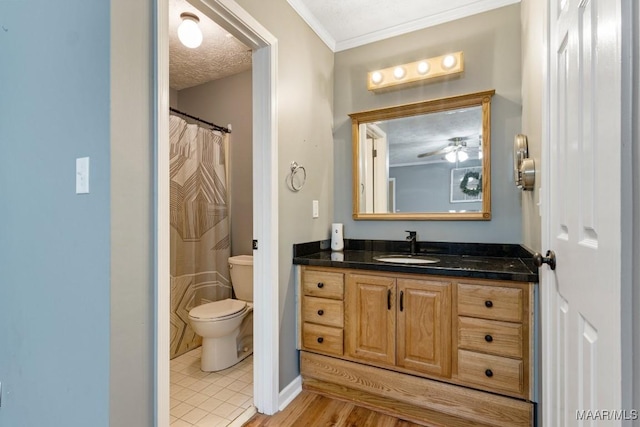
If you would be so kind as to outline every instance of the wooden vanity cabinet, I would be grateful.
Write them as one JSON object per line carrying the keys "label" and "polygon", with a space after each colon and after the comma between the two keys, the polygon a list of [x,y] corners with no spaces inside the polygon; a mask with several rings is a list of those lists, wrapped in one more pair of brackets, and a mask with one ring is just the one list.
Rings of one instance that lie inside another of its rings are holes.
{"label": "wooden vanity cabinet", "polygon": [[347,289],[346,294],[347,306],[345,323],[347,328],[346,341],[347,355],[362,360],[377,362],[389,365],[395,365],[395,327],[396,323],[395,300],[395,279],[371,275],[349,274],[347,278]]}
{"label": "wooden vanity cabinet", "polygon": [[331,268],[305,266],[301,270],[299,293],[299,347],[301,351],[301,372],[304,388],[343,399],[348,399],[419,424],[458,427],[476,426],[529,427],[534,425],[533,380],[533,285],[527,283]]}
{"label": "wooden vanity cabinet", "polygon": [[451,343],[451,283],[431,280],[420,280],[368,274],[347,274],[345,327],[346,341],[346,352],[350,357],[445,377],[450,377]]}
{"label": "wooden vanity cabinet", "polygon": [[343,355],[344,338],[343,334],[344,318],[344,307],[343,303],[344,291],[344,274],[340,272],[306,269],[302,278],[301,315],[301,349],[309,350],[339,356]]}
{"label": "wooden vanity cabinet", "polygon": [[457,351],[453,354],[454,377],[461,382],[486,390],[527,399],[532,397],[533,370],[531,366],[532,354],[532,339],[533,305],[531,288],[529,284],[513,282],[507,286],[503,283],[492,281],[485,281],[478,283],[471,281],[458,281],[456,288],[456,297],[457,303],[454,335],[457,342]]}
{"label": "wooden vanity cabinet", "polygon": [[399,279],[397,281],[397,293],[399,300],[397,306],[399,310],[396,341],[397,355],[396,365],[403,368],[446,378],[450,377],[451,371],[451,282],[431,280]]}

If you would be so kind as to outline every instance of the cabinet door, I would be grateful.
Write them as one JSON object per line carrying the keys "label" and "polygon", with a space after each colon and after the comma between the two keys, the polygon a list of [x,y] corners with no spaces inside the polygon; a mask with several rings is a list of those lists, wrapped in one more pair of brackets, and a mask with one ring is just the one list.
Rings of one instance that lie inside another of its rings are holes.
{"label": "cabinet door", "polygon": [[345,313],[345,322],[347,338],[347,352],[351,357],[393,365],[395,361],[395,320],[396,316],[395,301],[395,278],[370,275],[349,274],[347,279],[346,300],[348,308]]}
{"label": "cabinet door", "polygon": [[398,305],[398,329],[397,346],[398,356],[397,365],[408,369],[445,377],[451,376],[451,284],[446,282],[419,280],[397,279]]}

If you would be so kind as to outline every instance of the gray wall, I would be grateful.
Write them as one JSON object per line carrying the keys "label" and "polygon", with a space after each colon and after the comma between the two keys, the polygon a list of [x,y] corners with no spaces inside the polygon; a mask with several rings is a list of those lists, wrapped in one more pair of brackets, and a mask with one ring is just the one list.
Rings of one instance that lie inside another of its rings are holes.
{"label": "gray wall", "polygon": [[[521,130],[520,5],[513,5],[481,14],[337,53],[335,57],[334,157],[335,171],[335,195],[334,222],[345,222],[345,238],[403,239],[405,229],[417,230],[420,240],[483,242],[521,243],[521,197],[513,182],[512,142],[515,134]],[[494,89],[496,93],[492,100],[491,164],[492,168],[492,220],[444,222],[436,221],[352,221],[352,168],[351,129],[349,113],[412,102],[480,91]],[[376,94],[366,90],[366,72],[459,50],[465,51],[465,71],[462,77]]]}
{"label": "gray wall", "polygon": [[178,109],[185,112],[221,126],[232,124],[232,132],[230,136],[230,166],[229,170],[230,178],[229,188],[231,205],[231,255],[252,254],[253,224],[252,142],[252,93],[251,70],[242,73],[179,91],[177,97]]}
{"label": "gray wall", "polygon": [[[110,316],[111,320],[109,425],[114,427],[127,426],[151,426],[154,419],[154,381],[156,369],[154,365],[155,342],[154,289],[154,189],[155,185],[154,168],[153,73],[153,12],[155,2],[151,0],[131,2],[127,0],[111,0],[111,234],[110,238],[111,264],[111,285]],[[87,347],[83,338],[74,349]]]}
{"label": "gray wall", "polygon": [[[451,203],[451,170],[456,166],[449,162],[433,163],[427,166],[421,165],[394,167],[389,167],[389,178],[396,178],[396,212],[446,212],[454,210],[478,211],[482,209],[482,202]],[[459,165],[460,168],[464,167],[481,166],[479,160],[469,161]],[[443,185],[425,185],[425,183],[435,183],[443,183]]]}
{"label": "gray wall", "polygon": [[522,244],[535,251],[542,252],[541,241],[541,218],[538,206],[540,198],[539,190],[542,184],[541,171],[542,163],[541,159],[542,149],[543,128],[542,111],[544,88],[542,60],[545,54],[544,45],[544,37],[545,25],[543,13],[544,9],[536,0],[521,0],[522,43],[522,133],[528,136],[528,144],[530,157],[534,159],[536,167],[536,181],[534,191],[523,191],[521,196],[522,204]]}
{"label": "gray wall", "polygon": [[176,89],[170,89],[170,100],[169,98],[170,103],[170,107],[173,108],[179,109],[178,102],[179,91]]}
{"label": "gray wall", "polygon": [[[0,1],[0,55],[3,59],[0,68],[0,203],[0,378],[3,390],[0,426],[107,426],[109,421],[110,333],[111,186],[110,131],[110,2],[70,0],[65,2]],[[75,158],[90,156],[90,194],[75,195]]]}
{"label": "gray wall", "polygon": [[[294,270],[292,264],[292,244],[328,238],[332,221],[334,180],[332,124],[334,55],[289,5],[286,0],[238,0],[239,5],[249,12],[253,17],[278,39],[277,103],[278,125],[279,228],[280,348],[280,387],[284,388],[299,375],[298,353],[295,347],[296,336],[295,283]],[[286,185],[291,161],[296,161],[307,169],[307,181],[302,190],[294,193]],[[318,219],[312,219],[312,200],[319,200],[320,215]]]}

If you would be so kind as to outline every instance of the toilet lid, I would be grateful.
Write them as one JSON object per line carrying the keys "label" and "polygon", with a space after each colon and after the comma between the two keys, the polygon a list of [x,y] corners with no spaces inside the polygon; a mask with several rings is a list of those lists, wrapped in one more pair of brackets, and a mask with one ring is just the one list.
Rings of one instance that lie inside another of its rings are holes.
{"label": "toilet lid", "polygon": [[190,310],[189,315],[194,318],[213,319],[221,318],[230,316],[244,310],[247,302],[233,299],[222,300],[204,304],[196,307]]}

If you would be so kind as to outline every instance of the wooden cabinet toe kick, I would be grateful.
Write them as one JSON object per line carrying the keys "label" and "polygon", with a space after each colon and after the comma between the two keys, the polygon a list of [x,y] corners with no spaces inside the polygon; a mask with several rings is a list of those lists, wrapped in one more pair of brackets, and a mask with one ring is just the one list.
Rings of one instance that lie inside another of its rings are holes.
{"label": "wooden cabinet toe kick", "polygon": [[533,425],[534,404],[526,401],[506,397],[432,380],[312,353],[301,351],[301,372],[304,388],[338,398],[347,399],[363,406],[383,412],[424,426],[469,427],[529,427]]}

